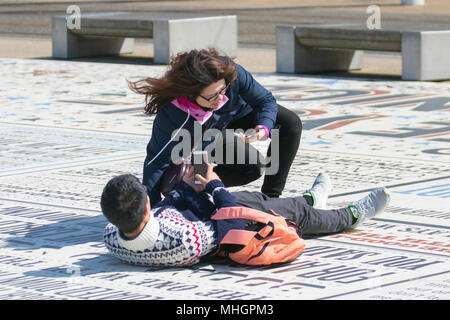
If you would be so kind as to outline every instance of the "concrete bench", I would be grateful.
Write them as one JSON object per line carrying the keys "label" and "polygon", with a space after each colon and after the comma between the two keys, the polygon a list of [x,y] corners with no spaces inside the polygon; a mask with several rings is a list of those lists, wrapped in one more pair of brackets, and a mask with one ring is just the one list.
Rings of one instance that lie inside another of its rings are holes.
{"label": "concrete bench", "polygon": [[141,13],[117,12],[115,13],[99,13],[81,14],[80,19],[80,28],[68,28],[67,16],[52,16],[52,54],[54,58],[63,58],[67,59],[103,55],[110,55],[133,52],[134,38],[153,38],[154,46],[154,62],[168,64],[171,55],[184,51],[214,47],[221,53],[233,58],[237,57],[237,16],[204,16],[181,13]]}
{"label": "concrete bench", "polygon": [[402,52],[402,80],[441,80],[450,78],[450,30],[436,30],[423,28],[419,31],[403,26],[393,26],[382,29],[369,30],[366,26],[351,24],[340,24],[338,25],[311,25],[277,26],[276,33],[276,66],[277,72],[294,73],[304,73],[361,69],[363,61],[363,50],[368,50]]}

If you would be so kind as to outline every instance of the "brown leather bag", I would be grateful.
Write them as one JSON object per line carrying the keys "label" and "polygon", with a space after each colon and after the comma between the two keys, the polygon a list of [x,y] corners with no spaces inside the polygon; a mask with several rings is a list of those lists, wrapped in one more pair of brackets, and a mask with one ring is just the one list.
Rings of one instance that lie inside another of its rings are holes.
{"label": "brown leather bag", "polygon": [[183,178],[187,173],[189,169],[188,165],[183,162],[179,164],[175,164],[171,162],[170,166],[165,172],[163,176],[160,188],[161,193],[166,196],[180,183]]}

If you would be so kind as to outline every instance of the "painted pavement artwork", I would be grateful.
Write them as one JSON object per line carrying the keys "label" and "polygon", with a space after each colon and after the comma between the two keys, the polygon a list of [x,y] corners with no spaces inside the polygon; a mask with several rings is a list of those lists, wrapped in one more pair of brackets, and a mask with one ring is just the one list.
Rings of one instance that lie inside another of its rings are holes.
{"label": "painted pavement artwork", "polygon": [[[112,176],[130,172],[141,178],[146,145],[151,133],[153,118],[142,114],[144,99],[130,91],[126,82],[163,74],[166,66],[143,66],[62,61],[1,59],[0,77],[0,299],[187,299],[191,300],[292,299],[450,299],[450,83],[389,81],[275,74],[254,74],[256,79],[273,92],[279,103],[295,111],[303,122],[302,141],[288,180],[283,196],[296,196],[310,186],[319,171],[328,171],[334,185],[328,207],[344,206],[364,196],[375,186],[388,186],[392,193],[392,201],[385,213],[367,222],[355,231],[306,239],[307,250],[293,262],[275,267],[244,267],[220,260],[200,264],[190,268],[174,268],[157,271],[122,263],[108,254],[102,242],[102,232],[106,222],[100,211],[99,198],[104,185]],[[259,191],[261,179],[244,188]],[[256,146],[264,151],[268,142],[261,142]]]}

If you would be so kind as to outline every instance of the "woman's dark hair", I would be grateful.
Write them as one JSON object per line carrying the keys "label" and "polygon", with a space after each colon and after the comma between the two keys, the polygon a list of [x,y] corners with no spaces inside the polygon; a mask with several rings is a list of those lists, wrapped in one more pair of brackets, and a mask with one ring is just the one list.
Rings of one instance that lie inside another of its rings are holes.
{"label": "woman's dark hair", "polygon": [[136,230],[142,222],[145,216],[145,211],[147,200],[146,186],[142,185],[138,178],[130,174],[125,174],[113,178],[107,183],[103,190],[101,197],[101,205],[102,211],[107,220],[117,227],[122,233],[130,233]]}
{"label": "woman's dark hair", "polygon": [[189,52],[181,53],[171,58],[167,71],[162,78],[150,78],[144,79],[134,82],[129,82],[130,89],[136,93],[145,95],[145,113],[149,115],[155,114],[163,107],[176,98],[185,97],[192,101],[196,99],[202,90],[213,83],[223,79],[228,83],[232,83],[236,78],[236,70],[234,62],[228,57],[220,57],[216,49],[210,48],[211,49],[193,50]]}

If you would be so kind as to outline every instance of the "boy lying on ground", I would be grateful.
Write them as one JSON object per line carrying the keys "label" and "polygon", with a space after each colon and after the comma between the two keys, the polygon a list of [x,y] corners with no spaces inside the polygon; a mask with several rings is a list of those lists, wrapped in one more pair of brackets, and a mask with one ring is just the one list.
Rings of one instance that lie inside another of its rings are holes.
{"label": "boy lying on ground", "polygon": [[326,209],[326,203],[331,186],[328,176],[324,172],[318,175],[311,188],[298,197],[284,198],[270,198],[259,192],[229,192],[213,170],[213,165],[209,165],[206,178],[196,174],[195,178],[201,181],[201,185],[194,184],[194,173],[192,167],[175,190],[152,208],[145,187],[135,176],[128,174],[115,177],[106,184],[101,197],[101,207],[104,215],[110,223],[106,226],[103,236],[104,242],[110,253],[123,261],[133,264],[162,268],[188,266],[198,263],[200,259],[214,252],[219,243],[229,230],[252,228],[243,219],[222,220],[209,219],[219,208],[239,206],[251,208],[267,212],[271,210],[284,217],[293,221],[298,227],[299,235],[324,234],[346,231],[357,227],[363,222],[383,212],[390,200],[390,196],[386,188],[377,188],[361,199],[352,203],[347,207],[331,210]]}

